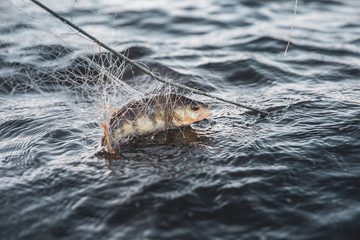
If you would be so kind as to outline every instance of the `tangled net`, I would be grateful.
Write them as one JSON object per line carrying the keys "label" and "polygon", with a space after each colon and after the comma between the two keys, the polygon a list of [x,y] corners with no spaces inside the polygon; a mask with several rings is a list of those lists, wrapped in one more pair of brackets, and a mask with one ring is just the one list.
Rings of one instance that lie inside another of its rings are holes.
{"label": "tangled net", "polygon": [[[92,111],[96,117],[100,129],[102,130],[102,124],[107,123],[111,117],[115,108],[119,109],[131,102],[134,102],[144,98],[149,99],[159,95],[184,94],[183,90],[155,81],[149,76],[142,73],[114,55],[101,49],[92,42],[83,38],[75,32],[68,34],[58,33],[48,29],[41,29],[41,32],[36,33],[37,39],[41,39],[41,42],[31,43],[27,46],[22,46],[14,57],[16,60],[11,63],[10,75],[6,80],[1,83],[1,89],[12,94],[33,92],[40,93],[48,92],[65,93],[78,101],[83,101],[91,103],[92,108],[88,111]],[[126,50],[121,53],[126,56],[130,54],[132,49],[136,50],[136,46],[125,46]],[[18,27],[25,33],[28,26],[23,26],[14,26],[14,33]],[[37,20],[26,14],[24,18],[36,23]],[[83,41],[79,47],[79,39]],[[140,64],[150,70],[145,64]]]}

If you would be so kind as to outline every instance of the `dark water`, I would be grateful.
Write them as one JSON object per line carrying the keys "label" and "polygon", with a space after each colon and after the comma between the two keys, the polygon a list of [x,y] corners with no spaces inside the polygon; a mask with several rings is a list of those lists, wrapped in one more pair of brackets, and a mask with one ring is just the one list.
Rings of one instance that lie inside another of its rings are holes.
{"label": "dark water", "polygon": [[[214,94],[272,110],[270,116],[263,118],[220,103],[213,105],[214,116],[205,122],[180,131],[170,132],[166,140],[141,143],[125,146],[122,153],[112,161],[98,149],[101,133],[97,113],[91,94],[80,100],[70,87],[56,87],[56,82],[47,82],[54,68],[73,69],[72,61],[92,54],[98,48],[28,1],[1,1],[0,6],[0,194],[0,239],[360,239],[360,9],[360,1],[299,1],[292,42],[287,57],[283,57],[292,19],[294,1],[165,1],[95,1],[72,1],[62,4],[52,1],[43,1],[63,15],[120,51],[128,51],[130,57],[147,64],[160,73],[179,82],[204,89]],[[30,73],[42,71],[35,77]],[[140,80],[144,75],[135,75]],[[125,79],[131,85],[131,78]]]}

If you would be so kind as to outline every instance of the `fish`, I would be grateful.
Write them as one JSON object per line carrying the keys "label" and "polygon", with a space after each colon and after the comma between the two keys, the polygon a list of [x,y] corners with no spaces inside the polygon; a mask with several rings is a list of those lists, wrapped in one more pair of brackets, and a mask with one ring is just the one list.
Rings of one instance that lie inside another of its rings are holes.
{"label": "fish", "polygon": [[111,147],[114,143],[123,142],[130,139],[134,136],[139,136],[154,133],[165,130],[189,125],[212,116],[210,110],[210,106],[202,102],[191,99],[182,95],[174,94],[169,94],[167,95],[157,95],[153,97],[132,102],[119,109],[115,109],[108,122],[108,125],[104,124],[103,125],[105,132],[102,141],[102,145],[109,148],[112,152],[116,151]]}

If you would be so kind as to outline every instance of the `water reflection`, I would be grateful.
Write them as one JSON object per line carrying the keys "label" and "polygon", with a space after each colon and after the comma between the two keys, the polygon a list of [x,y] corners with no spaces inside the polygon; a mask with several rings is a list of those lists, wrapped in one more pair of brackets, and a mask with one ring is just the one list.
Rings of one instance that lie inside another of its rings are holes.
{"label": "water reflection", "polygon": [[[186,161],[192,165],[192,160],[201,157],[207,150],[207,143],[211,138],[211,132],[207,130],[195,129],[190,126],[178,129],[171,129],[167,131],[160,132],[154,135],[139,136],[127,143],[122,145],[117,148],[117,154],[113,154],[105,151],[100,152],[99,155],[103,157],[107,163],[109,168],[114,172],[121,173],[130,168],[130,169],[134,170],[142,168],[147,168],[151,171],[159,171],[167,168],[170,171],[161,171],[163,174],[170,175],[178,174],[187,169],[199,168],[199,166],[187,166]],[[176,163],[181,163],[182,166],[180,170],[176,166]],[[194,164],[198,163],[197,160]]]}

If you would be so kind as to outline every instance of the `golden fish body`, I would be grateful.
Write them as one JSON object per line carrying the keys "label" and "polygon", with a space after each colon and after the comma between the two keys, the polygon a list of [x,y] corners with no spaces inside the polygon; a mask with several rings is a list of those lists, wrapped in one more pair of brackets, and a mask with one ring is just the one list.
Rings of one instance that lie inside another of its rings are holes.
{"label": "golden fish body", "polygon": [[123,141],[133,136],[158,132],[166,129],[189,125],[193,123],[209,117],[212,115],[209,110],[210,108],[207,104],[193,100],[184,96],[173,94],[168,95],[159,95],[149,99],[145,99],[134,102],[127,105],[122,108],[115,111],[109,121],[109,141],[114,142]]}

